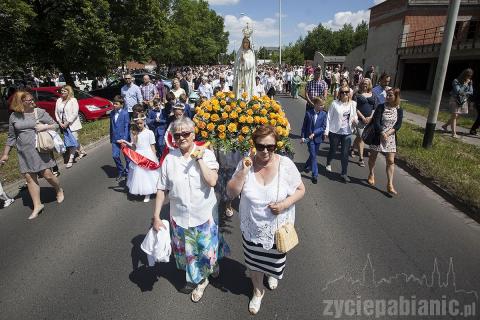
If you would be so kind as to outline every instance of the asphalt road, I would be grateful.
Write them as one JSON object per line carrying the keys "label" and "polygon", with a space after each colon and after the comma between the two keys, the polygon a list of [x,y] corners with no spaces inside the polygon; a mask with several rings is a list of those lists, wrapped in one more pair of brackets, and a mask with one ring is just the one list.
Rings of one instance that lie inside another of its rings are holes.
{"label": "asphalt road", "polygon": [[[192,303],[189,296],[176,292],[183,284],[184,276],[173,264],[159,264],[153,269],[144,267],[146,260],[140,249],[140,244],[148,228],[154,202],[146,204],[135,198],[128,199],[123,188],[115,182],[110,146],[106,143],[93,150],[70,170],[64,170],[61,179],[67,200],[61,205],[55,203],[53,190],[43,184],[42,197],[46,203],[45,212],[36,220],[28,221],[30,199],[24,191],[11,207],[0,211],[0,319],[249,319],[248,303],[252,288],[243,263],[238,216],[223,220],[222,228],[232,250],[232,256],[222,261],[220,279],[215,286],[209,286],[199,304]],[[321,166],[319,184],[313,185],[305,174],[306,196],[297,206],[297,229],[302,243],[288,255],[285,275],[276,291],[267,291],[258,319],[327,319],[336,316],[340,319],[371,319],[369,307],[365,312],[358,306],[373,298],[375,303],[405,297],[412,300],[434,299],[448,302],[452,297],[462,304],[476,303],[476,319],[479,313],[478,298],[480,291],[480,227],[406,173],[397,168],[395,175],[395,184],[400,196],[392,198],[385,194],[384,160],[380,156],[377,171],[377,190],[366,185],[367,169],[358,167],[353,158],[349,168],[351,183],[343,184],[335,173],[325,177],[324,165],[328,144],[324,144],[318,158]],[[294,160],[301,168],[307,157],[306,147],[299,144],[298,136],[304,112],[304,101],[280,97],[291,123],[296,153]],[[340,308],[347,300],[356,303],[354,309]],[[454,319],[458,317],[435,316],[429,319]],[[340,161],[334,161],[333,168],[338,173]],[[398,318],[392,315],[382,319]]]}

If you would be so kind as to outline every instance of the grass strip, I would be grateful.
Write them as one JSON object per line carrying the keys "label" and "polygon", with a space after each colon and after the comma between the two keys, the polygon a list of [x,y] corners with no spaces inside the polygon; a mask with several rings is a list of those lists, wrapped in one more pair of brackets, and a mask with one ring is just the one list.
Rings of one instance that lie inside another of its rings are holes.
{"label": "grass strip", "polygon": [[[109,119],[104,118],[96,121],[84,123],[81,131],[80,132],[80,143],[85,146],[89,144],[99,140],[103,137],[109,134]],[[2,182],[7,184],[13,182],[22,178],[23,177],[19,171],[17,153],[15,148],[13,148],[10,153],[8,162],[0,168],[0,175]],[[0,140],[1,152],[3,152],[3,148],[6,143],[8,132],[0,132]],[[55,155],[57,156],[61,158],[61,155]]]}
{"label": "grass strip", "polygon": [[424,128],[404,122],[401,129],[398,133],[398,145],[397,156],[411,166],[418,170],[421,175],[426,178],[431,179],[439,186],[476,212],[480,212],[480,148],[457,140],[452,138],[439,135],[435,135],[432,149],[424,149],[422,146],[424,132]]}

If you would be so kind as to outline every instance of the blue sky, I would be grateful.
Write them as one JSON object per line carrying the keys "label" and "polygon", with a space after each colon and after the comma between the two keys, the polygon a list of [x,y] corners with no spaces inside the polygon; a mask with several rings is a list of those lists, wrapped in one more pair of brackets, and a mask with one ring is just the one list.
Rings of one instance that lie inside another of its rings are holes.
{"label": "blue sky", "polygon": [[[308,31],[320,23],[334,30],[339,29],[345,23],[350,23],[355,26],[363,20],[369,21],[369,8],[385,0],[282,0],[282,46],[295,41],[302,35],[306,35]],[[279,0],[208,0],[212,9],[225,18],[225,30],[230,32],[228,51],[239,47],[242,35],[241,31],[248,21],[254,28],[253,41],[256,48],[263,46],[278,46],[279,12]]]}

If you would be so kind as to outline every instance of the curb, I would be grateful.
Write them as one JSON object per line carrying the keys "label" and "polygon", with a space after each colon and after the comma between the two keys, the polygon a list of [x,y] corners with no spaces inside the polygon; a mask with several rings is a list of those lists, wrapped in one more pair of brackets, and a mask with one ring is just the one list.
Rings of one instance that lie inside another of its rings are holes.
{"label": "curb", "polygon": [[[16,181],[15,181],[3,186],[5,192],[11,197],[15,197],[17,196],[19,192],[21,187],[25,184],[25,180],[22,178]],[[83,147],[85,151],[89,151],[109,141],[109,135],[107,135]],[[61,159],[63,158],[59,157],[60,161],[57,162],[59,169],[65,169],[65,165]]]}

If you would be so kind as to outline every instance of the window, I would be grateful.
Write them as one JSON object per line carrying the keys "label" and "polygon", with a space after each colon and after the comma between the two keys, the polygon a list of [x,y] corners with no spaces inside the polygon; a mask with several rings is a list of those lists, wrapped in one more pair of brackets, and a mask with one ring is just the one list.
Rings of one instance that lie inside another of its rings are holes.
{"label": "window", "polygon": [[477,21],[471,20],[469,23],[467,34],[467,39],[474,39],[476,35],[478,28],[479,24],[480,26],[480,21]]}
{"label": "window", "polygon": [[45,101],[52,102],[56,102],[56,101],[58,97],[53,93],[45,91],[37,91],[37,97],[38,101]]}

